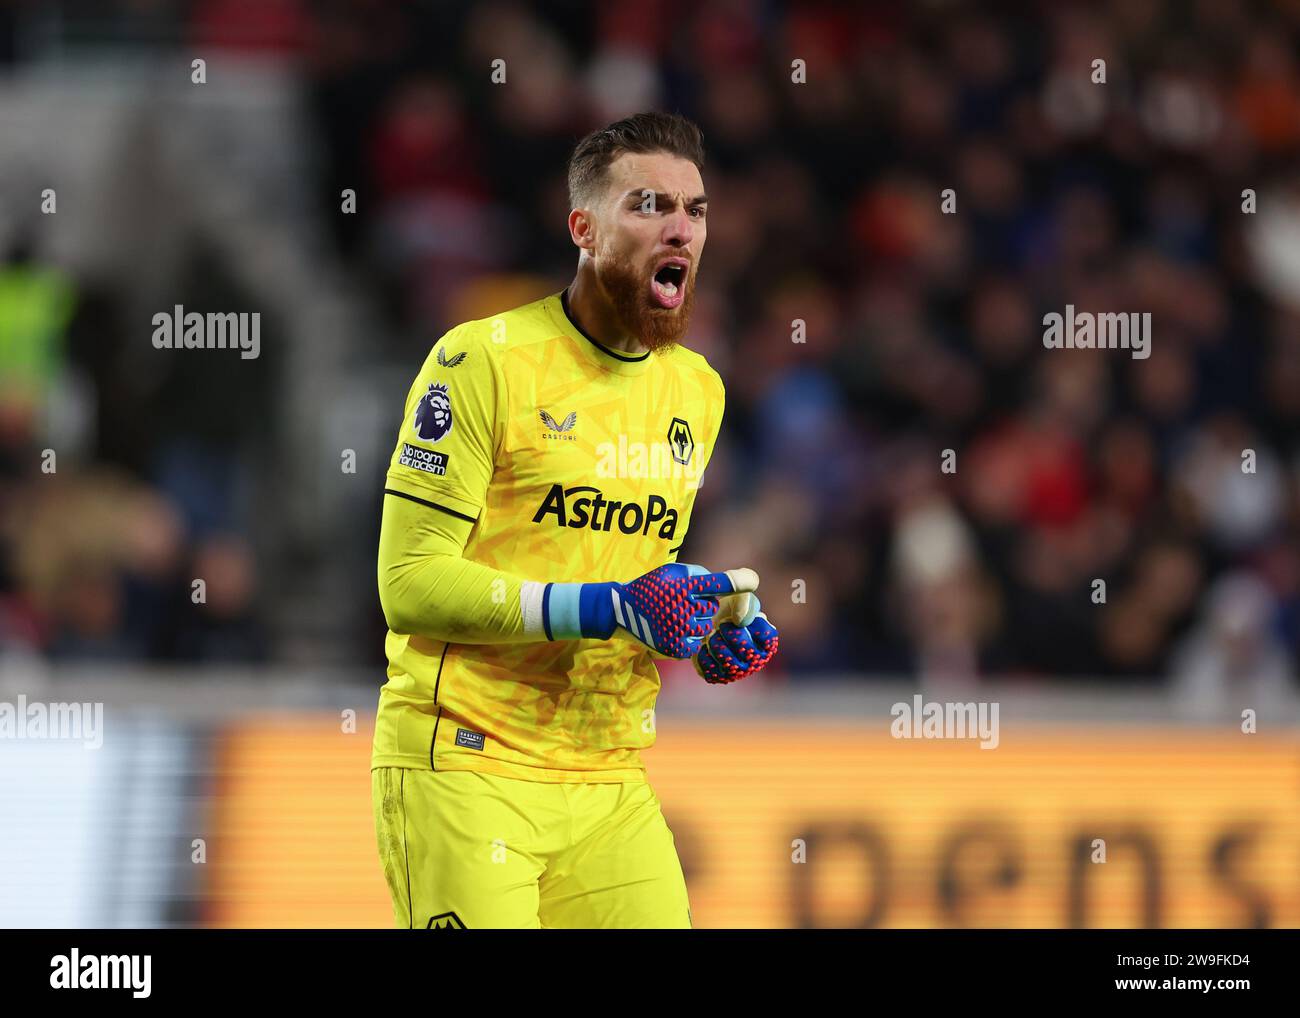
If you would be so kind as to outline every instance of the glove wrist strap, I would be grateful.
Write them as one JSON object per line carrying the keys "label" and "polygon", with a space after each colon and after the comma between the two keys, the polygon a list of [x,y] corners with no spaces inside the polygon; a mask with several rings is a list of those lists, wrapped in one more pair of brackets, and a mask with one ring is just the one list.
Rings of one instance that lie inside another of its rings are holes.
{"label": "glove wrist strap", "polygon": [[615,620],[610,592],[614,584],[606,582],[602,583],[546,583],[542,598],[542,618],[544,631],[548,640],[591,639],[609,639],[615,631]]}

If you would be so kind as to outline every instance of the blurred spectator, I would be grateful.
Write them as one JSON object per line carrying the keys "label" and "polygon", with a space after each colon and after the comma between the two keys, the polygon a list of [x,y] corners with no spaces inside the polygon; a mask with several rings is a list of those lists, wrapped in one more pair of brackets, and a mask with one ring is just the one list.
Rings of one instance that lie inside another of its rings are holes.
{"label": "blurred spectator", "polygon": [[1257,723],[1273,725],[1293,718],[1280,719],[1277,713],[1296,677],[1296,657],[1279,641],[1275,629],[1277,604],[1267,585],[1252,574],[1237,571],[1221,577],[1210,589],[1202,620],[1177,650],[1173,668],[1173,691],[1183,711],[1205,720],[1241,720],[1241,712],[1247,709],[1255,711]]}
{"label": "blurred spectator", "polygon": [[65,336],[75,305],[75,287],[64,272],[35,260],[30,236],[23,233],[12,241],[0,266],[0,414],[5,418],[8,443],[21,441],[21,434],[40,427],[40,419],[64,370]]}

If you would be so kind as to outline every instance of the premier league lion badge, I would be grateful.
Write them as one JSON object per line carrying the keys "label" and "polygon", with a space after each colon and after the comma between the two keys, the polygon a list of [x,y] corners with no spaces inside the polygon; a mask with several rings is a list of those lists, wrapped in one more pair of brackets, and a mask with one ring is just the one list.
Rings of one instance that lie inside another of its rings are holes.
{"label": "premier league lion badge", "polygon": [[437,442],[451,432],[453,422],[448,389],[448,385],[430,383],[427,391],[418,404],[415,414],[414,426],[418,437],[426,441]]}

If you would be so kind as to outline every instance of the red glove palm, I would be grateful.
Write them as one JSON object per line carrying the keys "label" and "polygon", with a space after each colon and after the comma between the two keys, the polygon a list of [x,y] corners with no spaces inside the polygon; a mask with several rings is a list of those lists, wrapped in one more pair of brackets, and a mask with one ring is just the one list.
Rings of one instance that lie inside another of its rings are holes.
{"label": "red glove palm", "polygon": [[732,603],[718,613],[715,627],[693,659],[697,673],[712,684],[726,684],[746,677],[762,669],[778,650],[779,633],[762,611],[757,595],[749,594],[736,598],[727,598]]}

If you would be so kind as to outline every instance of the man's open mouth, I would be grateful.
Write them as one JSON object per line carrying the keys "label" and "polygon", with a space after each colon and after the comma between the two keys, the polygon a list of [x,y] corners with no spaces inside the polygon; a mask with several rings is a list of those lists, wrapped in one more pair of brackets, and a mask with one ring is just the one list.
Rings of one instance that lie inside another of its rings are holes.
{"label": "man's open mouth", "polygon": [[685,282],[689,263],[686,259],[674,258],[666,260],[659,265],[652,278],[651,289],[653,297],[663,307],[671,309],[680,305],[684,296]]}

